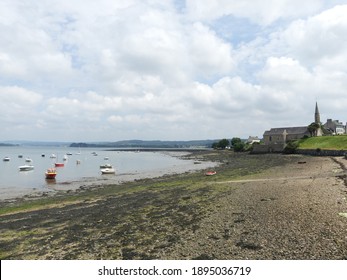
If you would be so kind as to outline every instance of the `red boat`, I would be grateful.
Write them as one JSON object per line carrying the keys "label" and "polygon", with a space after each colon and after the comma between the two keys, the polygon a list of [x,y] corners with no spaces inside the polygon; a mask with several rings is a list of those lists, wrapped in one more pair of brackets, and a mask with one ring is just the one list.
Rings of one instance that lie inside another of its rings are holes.
{"label": "red boat", "polygon": [[57,174],[56,169],[54,168],[49,168],[45,173],[46,179],[55,179],[55,178]]}
{"label": "red boat", "polygon": [[204,174],[207,176],[211,176],[216,174],[216,171],[208,171]]}
{"label": "red boat", "polygon": [[64,167],[64,163],[55,163],[55,167]]}

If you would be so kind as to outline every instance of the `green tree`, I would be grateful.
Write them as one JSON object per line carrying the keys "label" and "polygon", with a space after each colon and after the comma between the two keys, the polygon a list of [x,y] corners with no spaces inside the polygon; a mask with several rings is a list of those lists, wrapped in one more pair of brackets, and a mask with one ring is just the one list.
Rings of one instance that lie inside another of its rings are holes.
{"label": "green tree", "polygon": [[314,122],[310,124],[307,128],[309,132],[311,135],[312,136],[316,136],[317,134],[318,129],[321,127],[320,124]]}
{"label": "green tree", "polygon": [[235,152],[241,152],[245,150],[245,146],[246,146],[244,142],[239,138],[237,137],[235,137],[231,139],[231,144]]}
{"label": "green tree", "polygon": [[230,141],[226,139],[223,139],[218,142],[218,147],[222,149],[224,149],[228,146],[230,146]]}
{"label": "green tree", "polygon": [[245,143],[241,142],[236,142],[233,146],[234,152],[241,152],[245,150]]}
{"label": "green tree", "polygon": [[214,142],[211,147],[214,149],[218,149],[218,142]]}
{"label": "green tree", "polygon": [[231,145],[234,146],[236,145],[234,144],[242,143],[242,140],[239,138],[235,137],[231,139]]}

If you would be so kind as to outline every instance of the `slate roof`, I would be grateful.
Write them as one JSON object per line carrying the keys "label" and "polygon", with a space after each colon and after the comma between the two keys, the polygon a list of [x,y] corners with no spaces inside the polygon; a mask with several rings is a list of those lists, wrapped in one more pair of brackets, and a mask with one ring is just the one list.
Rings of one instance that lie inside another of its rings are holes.
{"label": "slate roof", "polygon": [[290,135],[305,134],[309,134],[307,127],[308,126],[303,126],[305,127],[293,127],[275,128],[271,128],[270,130],[266,131],[265,130],[264,136],[277,135],[281,134],[282,135],[285,129],[289,136]]}

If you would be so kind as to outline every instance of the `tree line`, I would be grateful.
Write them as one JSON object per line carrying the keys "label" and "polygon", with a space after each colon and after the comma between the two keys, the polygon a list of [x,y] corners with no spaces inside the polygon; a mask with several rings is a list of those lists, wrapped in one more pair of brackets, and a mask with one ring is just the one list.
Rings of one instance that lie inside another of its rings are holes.
{"label": "tree line", "polygon": [[232,149],[236,152],[249,151],[252,147],[253,146],[249,144],[244,142],[244,141],[237,137],[235,137],[230,140],[229,140],[225,138],[220,140],[221,141],[215,142],[212,145],[213,150],[214,149],[218,149],[222,150],[227,149]]}

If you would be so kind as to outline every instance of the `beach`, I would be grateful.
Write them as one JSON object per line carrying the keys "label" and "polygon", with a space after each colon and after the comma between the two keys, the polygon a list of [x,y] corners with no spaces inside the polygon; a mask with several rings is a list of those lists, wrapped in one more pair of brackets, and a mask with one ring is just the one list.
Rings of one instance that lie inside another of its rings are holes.
{"label": "beach", "polygon": [[277,154],[253,155],[228,151],[199,151],[185,156],[196,161],[212,161],[216,163],[216,176],[204,176],[204,170],[165,175],[157,178],[145,178],[116,185],[102,185],[65,192],[48,197],[36,196],[0,202],[0,259],[213,259],[332,259],[347,259],[347,213],[346,160],[341,157],[315,157]]}

